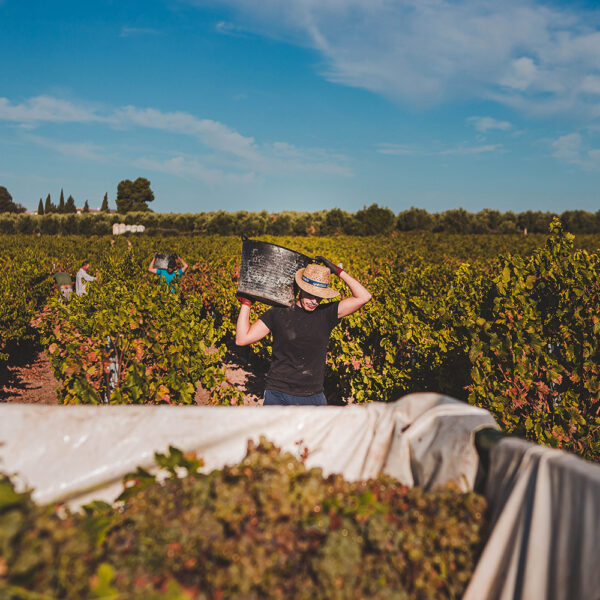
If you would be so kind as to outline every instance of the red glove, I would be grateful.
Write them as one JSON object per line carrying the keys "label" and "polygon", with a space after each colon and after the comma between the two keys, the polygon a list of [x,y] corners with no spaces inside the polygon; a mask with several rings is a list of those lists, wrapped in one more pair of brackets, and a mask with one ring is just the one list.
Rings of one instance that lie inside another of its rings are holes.
{"label": "red glove", "polygon": [[253,304],[253,302],[249,299],[244,297],[238,296],[235,297],[240,301],[242,305],[248,306],[250,309]]}
{"label": "red glove", "polygon": [[326,266],[329,268],[331,273],[337,275],[338,277],[343,270],[342,266],[338,266],[329,260],[321,256],[318,256],[313,260],[321,262]]}

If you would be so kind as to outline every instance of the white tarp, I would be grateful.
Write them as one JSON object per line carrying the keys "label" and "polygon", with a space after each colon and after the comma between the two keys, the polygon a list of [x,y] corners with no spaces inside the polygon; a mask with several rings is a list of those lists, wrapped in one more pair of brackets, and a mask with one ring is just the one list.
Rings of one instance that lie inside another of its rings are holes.
{"label": "white tarp", "polygon": [[512,438],[505,438],[492,449],[485,491],[492,513],[493,529],[462,600],[600,600],[600,569],[598,565],[600,554],[600,466],[583,460],[564,452],[543,447]]}
{"label": "white tarp", "polygon": [[[298,457],[308,448],[307,465],[323,467],[325,474],[337,472],[352,480],[371,478],[384,471],[404,483],[429,489],[452,480],[464,490],[472,489],[479,462],[473,443],[474,432],[482,427],[497,427],[489,412],[437,394],[413,394],[393,403],[343,407],[246,407],[60,406],[6,405],[0,407],[0,471],[17,475],[20,484],[34,489],[34,499],[40,503],[67,501],[74,507],[93,499],[113,500],[120,492],[122,476],[140,466],[152,471],[154,452],[165,452],[170,444],[204,458],[207,471],[237,462],[244,456],[248,438],[256,441],[261,434]],[[568,454],[507,437],[492,448],[485,491],[492,513],[493,529],[462,600],[600,600],[600,568],[596,565],[600,550],[600,467]]]}
{"label": "white tarp", "polygon": [[166,452],[170,444],[184,451],[194,451],[204,459],[207,471],[240,461],[245,454],[248,439],[258,440],[261,435],[297,456],[308,448],[307,466],[320,466],[326,473],[340,473],[350,480],[373,478],[382,471],[409,485],[420,485],[427,489],[453,480],[465,491],[473,487],[479,459],[473,444],[473,432],[482,427],[498,427],[487,411],[438,394],[424,393],[409,395],[394,403],[375,403],[343,407],[203,407],[137,406],[63,406],[7,405],[0,407],[0,471],[18,474],[17,482],[34,490],[33,498],[39,503],[66,501],[73,507],[97,498],[112,501],[120,493],[122,476],[141,466],[152,471],[155,452]]}

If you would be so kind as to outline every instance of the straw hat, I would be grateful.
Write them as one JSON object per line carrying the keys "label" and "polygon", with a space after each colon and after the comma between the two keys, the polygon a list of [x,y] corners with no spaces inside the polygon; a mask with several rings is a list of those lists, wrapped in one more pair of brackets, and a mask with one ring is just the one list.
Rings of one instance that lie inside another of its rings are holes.
{"label": "straw hat", "polygon": [[333,298],[339,295],[339,292],[329,287],[328,286],[330,274],[329,268],[325,266],[317,264],[309,264],[307,267],[299,269],[295,275],[295,281],[300,288],[306,292],[320,298]]}

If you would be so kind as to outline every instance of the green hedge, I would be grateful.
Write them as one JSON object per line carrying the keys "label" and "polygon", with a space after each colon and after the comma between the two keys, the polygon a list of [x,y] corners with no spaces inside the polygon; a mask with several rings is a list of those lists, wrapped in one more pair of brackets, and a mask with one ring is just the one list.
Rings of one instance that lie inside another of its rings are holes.
{"label": "green hedge", "polygon": [[[293,211],[277,213],[237,211],[239,212],[155,213],[150,211],[126,213],[66,214],[33,215],[5,213],[0,214],[0,233],[105,235],[112,233],[112,224],[119,223],[144,225],[150,235],[208,234],[233,235],[245,234],[251,236],[265,235],[326,236],[339,234],[365,236],[387,234],[397,231],[410,231],[419,230],[460,234],[507,233],[545,233],[553,219],[559,215],[550,212],[530,211],[515,213],[485,209],[477,213],[471,213],[461,208],[432,214],[414,207],[396,214],[387,208],[373,204],[354,213],[347,212],[338,208],[310,213]],[[564,211],[560,217],[566,230],[576,234],[600,233],[600,214],[579,210]]]}

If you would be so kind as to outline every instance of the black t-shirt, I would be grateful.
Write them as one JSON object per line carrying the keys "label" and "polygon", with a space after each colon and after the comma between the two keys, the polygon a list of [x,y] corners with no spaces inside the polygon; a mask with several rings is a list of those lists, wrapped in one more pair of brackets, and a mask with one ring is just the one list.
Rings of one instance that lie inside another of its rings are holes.
{"label": "black t-shirt", "polygon": [[266,389],[271,389],[299,396],[309,396],[323,391],[323,386],[327,348],[331,332],[339,321],[337,314],[339,301],[318,306],[313,312],[306,311],[295,304],[291,307],[272,307],[259,317],[273,334],[272,360],[266,381]]}

